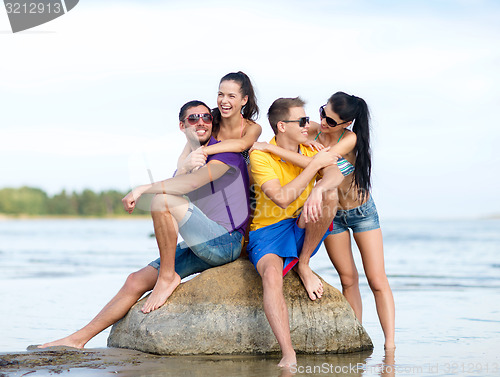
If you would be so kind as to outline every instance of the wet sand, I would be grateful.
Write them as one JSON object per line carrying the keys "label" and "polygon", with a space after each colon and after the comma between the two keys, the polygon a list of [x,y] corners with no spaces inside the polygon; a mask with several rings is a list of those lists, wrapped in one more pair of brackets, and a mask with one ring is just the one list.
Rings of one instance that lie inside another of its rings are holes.
{"label": "wet sand", "polygon": [[[59,374],[94,376],[117,374],[121,376],[140,376],[159,377],[180,376],[184,375],[197,377],[224,376],[292,376],[292,371],[277,367],[278,355],[238,356],[209,355],[203,356],[162,356],[144,353],[132,350],[112,348],[92,349],[78,349],[63,347],[54,347],[44,350],[30,346],[28,351],[24,352],[0,354],[0,377],[23,376],[39,376]],[[299,364],[302,368],[300,375],[317,375],[317,373],[307,373],[306,366],[311,369],[316,365],[317,371],[328,372],[341,371],[335,376],[361,376],[362,370],[357,373],[352,373],[354,367],[365,363],[371,352],[359,352],[361,353],[326,355],[298,355]],[[341,370],[350,372],[344,374]]]}

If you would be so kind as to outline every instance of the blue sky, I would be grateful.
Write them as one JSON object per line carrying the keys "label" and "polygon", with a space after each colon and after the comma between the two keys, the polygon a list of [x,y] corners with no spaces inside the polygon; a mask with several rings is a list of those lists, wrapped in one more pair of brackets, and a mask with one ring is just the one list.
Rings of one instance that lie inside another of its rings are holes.
{"label": "blue sky", "polygon": [[178,108],[187,100],[198,98],[214,106],[219,78],[231,71],[244,70],[255,84],[261,109],[262,140],[273,136],[264,115],[274,98],[301,95],[308,103],[306,110],[317,121],[319,108],[333,92],[341,90],[363,97],[371,107],[373,123],[373,174],[374,196],[382,216],[447,218],[484,216],[500,212],[500,179],[498,175],[500,132],[495,115],[500,103],[500,25],[500,5],[493,1],[251,1],[141,1],[107,2],[86,0],[63,17],[25,32],[11,34],[6,13],[0,10],[0,45],[3,53],[0,65],[0,187],[36,186],[54,194],[62,189],[125,189],[148,180],[144,167],[152,168],[155,180],[170,176],[184,140],[176,124]]}

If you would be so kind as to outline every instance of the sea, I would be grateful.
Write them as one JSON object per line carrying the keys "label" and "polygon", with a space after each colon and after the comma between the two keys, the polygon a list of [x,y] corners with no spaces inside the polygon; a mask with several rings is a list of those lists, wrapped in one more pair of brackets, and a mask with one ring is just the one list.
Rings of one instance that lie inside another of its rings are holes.
{"label": "sea", "polygon": [[[293,374],[297,376],[500,376],[500,219],[436,220],[389,219],[382,221],[386,271],[394,294],[396,309],[396,349],[394,354],[384,352],[384,340],[376,312],[373,296],[365,277],[359,251],[353,245],[353,252],[360,275],[360,286],[363,303],[363,324],[374,344],[374,351],[342,355],[298,355],[298,364]],[[0,219],[0,353],[25,351],[28,346],[58,339],[82,327],[99,311],[122,285],[129,273],[143,267],[158,255],[151,219]],[[268,367],[279,362],[277,355],[239,357],[239,367],[231,369],[206,357],[200,359],[186,358],[186,362],[173,361],[167,372],[150,372],[148,376],[198,375],[202,369],[204,376],[280,376],[284,372]],[[330,284],[341,290],[339,278],[323,247],[311,261],[312,268]],[[105,348],[109,329],[86,344],[90,348]]]}

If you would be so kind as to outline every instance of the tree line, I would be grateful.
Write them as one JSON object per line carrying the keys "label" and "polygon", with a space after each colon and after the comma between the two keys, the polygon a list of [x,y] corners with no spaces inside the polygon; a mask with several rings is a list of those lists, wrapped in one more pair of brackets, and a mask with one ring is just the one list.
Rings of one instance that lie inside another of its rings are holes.
{"label": "tree line", "polygon": [[[122,215],[128,215],[123,208],[121,200],[128,193],[115,190],[97,192],[87,189],[80,192],[74,192],[69,193],[64,190],[57,194],[50,196],[45,192],[38,188],[24,186],[20,188],[6,188],[0,189],[0,214],[9,215],[33,215],[37,216],[50,215],[73,216],[95,216],[100,217]],[[136,209],[133,214],[146,214],[146,212]]]}

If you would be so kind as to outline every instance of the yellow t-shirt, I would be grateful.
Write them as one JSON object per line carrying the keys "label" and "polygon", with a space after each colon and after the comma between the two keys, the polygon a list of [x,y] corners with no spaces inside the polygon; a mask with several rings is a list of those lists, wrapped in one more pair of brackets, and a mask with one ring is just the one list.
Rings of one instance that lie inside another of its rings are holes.
{"label": "yellow t-shirt", "polygon": [[[261,189],[262,184],[273,179],[279,179],[281,186],[286,185],[298,176],[304,169],[283,160],[279,157],[271,153],[255,150],[250,155],[250,161],[251,171],[255,184],[256,206],[250,228],[251,231],[276,223],[284,219],[289,218],[297,217],[314,186],[316,178],[313,178],[300,196],[285,209],[281,208],[265,195]],[[311,158],[318,152],[300,144],[300,150],[302,154]],[[276,145],[276,141],[274,137],[269,143]]]}

